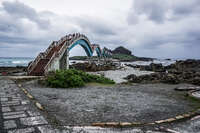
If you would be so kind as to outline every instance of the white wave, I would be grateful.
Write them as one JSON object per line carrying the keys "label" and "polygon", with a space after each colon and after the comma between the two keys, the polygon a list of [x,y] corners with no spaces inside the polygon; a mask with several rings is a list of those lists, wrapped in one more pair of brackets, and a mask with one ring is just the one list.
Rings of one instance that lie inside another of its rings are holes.
{"label": "white wave", "polygon": [[13,64],[26,64],[30,62],[26,60],[20,60],[22,61],[19,60],[15,60],[17,61],[12,61]]}

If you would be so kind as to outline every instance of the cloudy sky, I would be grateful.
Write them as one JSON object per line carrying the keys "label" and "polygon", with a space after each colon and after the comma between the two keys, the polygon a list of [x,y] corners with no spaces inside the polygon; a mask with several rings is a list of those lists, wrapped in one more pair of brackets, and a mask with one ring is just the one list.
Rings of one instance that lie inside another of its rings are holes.
{"label": "cloudy sky", "polygon": [[[200,0],[119,0],[41,0],[0,0],[0,57],[6,57],[4,56],[15,57],[35,57],[39,52],[44,51],[53,40],[58,40],[63,36],[70,33],[78,32],[86,34],[92,43],[98,43],[103,47],[105,46],[112,49],[121,45],[124,46],[132,51],[134,55],[140,56],[164,58],[200,58]],[[71,51],[71,55],[85,55],[84,51],[79,47],[76,47]]]}

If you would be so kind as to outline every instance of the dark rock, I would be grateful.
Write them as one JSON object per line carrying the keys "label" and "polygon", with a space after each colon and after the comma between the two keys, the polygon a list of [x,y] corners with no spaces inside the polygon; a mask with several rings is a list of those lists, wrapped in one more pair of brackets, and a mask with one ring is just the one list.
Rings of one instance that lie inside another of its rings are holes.
{"label": "dark rock", "polygon": [[114,54],[119,54],[132,55],[132,52],[131,51],[127,49],[122,46],[121,46],[119,47],[118,47],[114,50],[111,52]]}
{"label": "dark rock", "polygon": [[152,73],[154,74],[140,76],[138,77],[134,75],[130,75],[128,76],[128,80],[131,82],[148,82],[155,83],[159,82],[172,84],[185,83],[190,83],[196,85],[200,85],[200,60],[188,60],[184,61],[177,61],[176,63],[165,67],[161,65],[163,64],[157,64],[151,63],[150,65],[144,66],[135,66],[140,68],[140,70],[153,71],[157,73]]}
{"label": "dark rock", "polygon": [[200,77],[195,77],[191,79],[190,78],[189,83],[196,85],[200,85]]}
{"label": "dark rock", "polygon": [[0,67],[0,71],[1,75],[12,76],[19,75],[17,74],[22,75],[26,75],[27,67],[21,66],[17,66],[15,67]]}
{"label": "dark rock", "polygon": [[103,64],[90,63],[86,62],[84,63],[77,63],[70,65],[70,69],[71,68],[84,71],[88,72],[92,72],[101,71],[113,70],[117,69],[117,64],[115,64],[111,62]]}
{"label": "dark rock", "polygon": [[180,83],[180,81],[176,75],[170,74],[166,74],[161,80],[161,82],[166,83],[172,84],[176,84]]}
{"label": "dark rock", "polygon": [[137,68],[141,68],[139,69],[143,71],[148,71],[161,72],[165,72],[166,71],[162,65],[163,64],[158,64],[152,63],[149,65],[143,65],[139,66],[138,64]]}
{"label": "dark rock", "polygon": [[140,78],[133,74],[128,76],[124,79],[128,79],[130,82],[137,83],[141,82]]}
{"label": "dark rock", "polygon": [[163,64],[158,64],[152,63],[151,62],[150,67],[152,70],[152,71],[159,72],[164,72],[165,71],[163,66],[161,65]]}

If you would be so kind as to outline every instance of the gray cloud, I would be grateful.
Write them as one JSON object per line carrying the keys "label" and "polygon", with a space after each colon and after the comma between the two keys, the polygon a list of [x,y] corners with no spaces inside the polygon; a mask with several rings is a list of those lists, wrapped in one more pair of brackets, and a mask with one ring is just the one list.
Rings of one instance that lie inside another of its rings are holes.
{"label": "gray cloud", "polygon": [[[2,7],[0,11],[0,19],[3,21],[0,21],[0,45],[5,45],[2,47],[0,47],[0,51],[3,48],[9,48],[13,51],[16,48],[21,49],[25,49],[33,52],[28,52],[35,56],[36,54],[44,49],[49,45],[52,40],[58,40],[67,33],[67,34],[75,32],[79,32],[84,33],[90,38],[91,37],[92,43],[100,42],[100,43],[105,41],[93,41],[96,40],[107,40],[109,43],[115,35],[117,29],[114,28],[113,25],[109,24],[98,18],[94,18],[87,16],[82,17],[78,17],[60,16],[48,11],[44,11],[39,13],[32,8],[19,2],[3,2]],[[4,56],[2,51],[0,56]],[[24,21],[25,18],[29,21]]]}
{"label": "gray cloud", "polygon": [[184,15],[193,14],[197,14],[200,9],[200,1],[198,0],[183,1],[179,0],[175,0],[175,3],[171,5],[171,8],[173,8],[173,11],[175,14],[182,15],[180,14]]}
{"label": "gray cloud", "polygon": [[145,15],[148,19],[159,24],[159,23],[163,23],[164,21],[171,20],[179,20],[187,16],[192,15],[198,15],[199,17],[200,7],[200,1],[198,0],[183,1],[181,0],[134,0],[132,7],[127,19],[129,24],[135,24],[134,20],[132,23],[132,19],[137,18],[141,15]]}
{"label": "gray cloud", "polygon": [[95,34],[98,35],[102,35],[100,36],[104,35],[102,36],[115,35],[116,33],[116,29],[111,24],[107,22],[103,22],[101,19],[97,18],[93,18],[86,16],[82,16],[84,17],[80,17],[74,18],[77,25],[79,25],[82,31]]}
{"label": "gray cloud", "polygon": [[[200,19],[199,15],[200,9],[200,1],[198,0],[185,1],[179,0],[138,0],[134,0],[133,4],[127,17],[127,21],[129,25],[131,36],[136,44],[131,47],[135,49],[135,53],[141,56],[146,56],[150,55],[156,57],[178,57],[199,58],[200,56],[199,52],[197,50],[200,46],[200,25],[199,27]],[[138,19],[136,24],[134,18]]]}
{"label": "gray cloud", "polygon": [[144,0],[146,1],[140,0],[135,0],[134,2],[134,6],[133,8],[135,9],[135,13],[140,14],[138,15],[143,14],[144,14],[150,19],[158,23],[162,23],[163,22],[165,18],[165,14],[167,10],[168,6],[168,4],[164,4],[166,3],[162,0]]}
{"label": "gray cloud", "polygon": [[[46,48],[54,40],[59,40],[63,35],[78,32],[86,34],[92,43],[98,43],[103,47],[105,46],[112,49],[118,46],[122,45],[133,51],[134,55],[157,57],[164,57],[168,58],[173,57],[177,57],[200,58],[199,50],[196,50],[200,48],[200,16],[199,18],[200,5],[198,0],[183,1],[181,0],[134,0],[132,5],[128,14],[124,14],[124,18],[119,17],[107,18],[102,18],[97,15],[93,16],[88,16],[84,15],[80,16],[75,16],[59,15],[49,11],[38,12],[33,8],[19,2],[4,2],[0,8],[0,56],[7,56],[6,53],[11,53],[11,56],[35,56]],[[79,50],[74,49],[74,55],[79,54]]]}
{"label": "gray cloud", "polygon": [[36,43],[37,44],[41,42],[38,40],[31,39],[20,37],[12,37],[1,35],[0,36],[0,42],[3,43],[11,43],[15,44],[19,43],[23,44]]}
{"label": "gray cloud", "polygon": [[50,23],[49,22],[49,21],[43,18],[41,18],[39,13],[38,13],[32,8],[28,6],[24,5],[24,4],[17,1],[13,2],[3,2],[3,4],[2,2],[3,8],[8,14],[12,16],[16,19],[20,19],[25,18],[29,19],[31,21],[35,22],[40,28],[44,28],[44,29],[48,28]]}
{"label": "gray cloud", "polygon": [[[11,56],[15,54],[17,55],[15,56],[21,55],[26,56],[36,56],[36,52],[37,54],[44,46],[46,43],[47,45],[50,43],[48,37],[46,33],[50,31],[47,29],[51,27],[50,23],[48,19],[44,19],[39,16],[43,16],[43,13],[39,13],[34,10],[34,9],[19,2],[15,1],[16,2],[3,2],[0,11],[0,52],[0,56]],[[21,51],[19,52],[16,51]]]}

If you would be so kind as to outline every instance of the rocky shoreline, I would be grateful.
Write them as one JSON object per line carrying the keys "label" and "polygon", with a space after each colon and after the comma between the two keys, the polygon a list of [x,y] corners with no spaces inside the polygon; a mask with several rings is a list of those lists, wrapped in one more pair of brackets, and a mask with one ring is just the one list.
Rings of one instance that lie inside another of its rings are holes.
{"label": "rocky shoreline", "polygon": [[[98,62],[93,62],[75,63],[70,66],[70,68],[72,68],[85,71],[86,72],[93,72],[94,74],[98,74],[103,75],[106,77],[113,79],[120,83],[122,82],[126,82],[127,81],[133,83],[165,83],[172,84],[187,83],[196,85],[200,85],[200,60],[189,59],[187,60],[181,61],[177,61],[173,64],[166,66],[165,66],[161,64],[152,63],[149,65],[138,65],[126,64],[122,65],[119,61],[117,62],[109,61],[105,62],[102,64]],[[26,75],[27,67],[19,66],[15,67],[0,67],[0,75],[3,76],[19,76]]]}
{"label": "rocky shoreline", "polygon": [[15,76],[20,75],[18,76],[26,75],[27,67],[22,66],[18,66],[16,67],[0,67],[0,76]]}
{"label": "rocky shoreline", "polygon": [[87,72],[92,72],[103,71],[114,70],[119,69],[119,67],[118,63],[116,63],[111,61],[107,61],[103,63],[94,62],[88,63],[90,62],[79,63],[75,63],[71,65],[70,66],[71,69],[75,69],[80,70]]}
{"label": "rocky shoreline", "polygon": [[148,83],[146,82],[153,83],[166,83],[173,84],[184,83],[188,83],[196,85],[200,85],[200,60],[199,60],[187,59],[189,60],[181,61],[176,61],[176,63],[168,66],[164,66],[161,64],[157,64],[151,63],[150,65],[146,65],[144,66],[138,65],[134,66],[129,64],[127,66],[135,68],[138,68],[142,71],[153,71],[156,72],[149,75],[147,75],[137,76],[133,74],[130,75],[125,78],[126,79],[130,82],[139,83]]}

